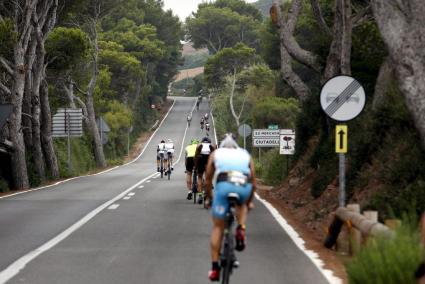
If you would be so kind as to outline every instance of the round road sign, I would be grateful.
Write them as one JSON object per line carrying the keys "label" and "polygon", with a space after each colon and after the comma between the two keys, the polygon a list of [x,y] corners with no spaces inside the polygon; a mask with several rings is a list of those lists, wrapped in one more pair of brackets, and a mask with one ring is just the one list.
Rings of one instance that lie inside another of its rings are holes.
{"label": "round road sign", "polygon": [[365,91],[364,89],[358,81],[352,77],[343,75],[335,77],[326,82],[321,91],[320,98],[321,107],[328,116],[337,121],[348,121],[358,116],[362,111],[365,105],[366,100]]}
{"label": "round road sign", "polygon": [[251,134],[252,130],[250,126],[246,124],[243,124],[239,126],[238,131],[239,135],[245,138],[247,137]]}

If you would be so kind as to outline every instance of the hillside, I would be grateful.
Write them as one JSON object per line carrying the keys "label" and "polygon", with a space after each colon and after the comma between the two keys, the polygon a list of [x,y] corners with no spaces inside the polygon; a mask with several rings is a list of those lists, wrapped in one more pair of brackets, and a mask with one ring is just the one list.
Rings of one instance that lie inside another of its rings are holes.
{"label": "hillside", "polygon": [[259,1],[252,3],[255,7],[261,11],[264,17],[268,17],[269,16],[269,12],[270,8],[272,5],[272,0],[259,0]]}
{"label": "hillside", "polygon": [[184,60],[184,64],[177,69],[181,70],[185,70],[188,69],[197,68],[203,66],[207,60],[209,56],[209,53],[207,49],[194,49],[191,43],[187,43],[183,45],[182,55]]}

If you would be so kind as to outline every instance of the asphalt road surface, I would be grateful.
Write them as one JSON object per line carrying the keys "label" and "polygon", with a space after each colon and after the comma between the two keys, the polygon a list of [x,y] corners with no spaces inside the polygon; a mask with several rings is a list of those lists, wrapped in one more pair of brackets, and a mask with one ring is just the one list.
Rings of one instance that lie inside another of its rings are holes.
{"label": "asphalt road surface", "polygon": [[[186,130],[186,116],[193,108],[195,100],[188,98],[177,98],[172,109],[138,160],[132,163],[101,174],[74,179],[58,185],[22,194],[0,199],[0,283],[35,283],[94,284],[98,283],[189,284],[209,283],[207,273],[210,267],[209,246],[209,236],[211,225],[209,212],[186,198],[184,167],[184,153],[175,168],[170,180],[158,178],[155,161],[157,145],[161,139],[171,138],[175,142],[177,160],[181,147],[188,144],[191,138],[201,138],[206,135],[200,130],[199,119],[208,109],[208,104],[204,101],[199,112],[194,111],[191,127]],[[255,210],[251,212],[247,223],[248,241],[246,251],[237,254],[241,265],[232,275],[231,283],[280,283],[328,283],[324,276],[308,257],[299,249],[263,205],[257,201]]]}

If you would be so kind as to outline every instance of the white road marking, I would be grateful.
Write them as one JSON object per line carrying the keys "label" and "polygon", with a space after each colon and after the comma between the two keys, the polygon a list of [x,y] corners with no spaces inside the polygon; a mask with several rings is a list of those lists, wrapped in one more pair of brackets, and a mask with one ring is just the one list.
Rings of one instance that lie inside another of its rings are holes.
{"label": "white road marking", "polygon": [[117,209],[120,205],[121,204],[114,204],[108,207],[109,210],[113,210]]}
{"label": "white road marking", "polygon": [[334,284],[341,284],[344,282],[339,278],[334,275],[333,271],[324,268],[324,264],[317,253],[311,250],[306,249],[305,242],[293,228],[288,223],[272,205],[268,202],[260,197],[256,194],[256,198],[268,209],[271,214],[283,229],[289,236],[297,247],[307,256],[323,275],[327,279],[329,283]]}
{"label": "white road marking", "polygon": [[138,187],[140,189],[144,188],[144,185],[142,185]]}
{"label": "white road marking", "polygon": [[150,183],[151,181],[152,180],[147,180],[146,183]]}
{"label": "white road marking", "polygon": [[65,239],[88,222],[105,209],[109,207],[117,201],[121,199],[141,184],[151,177],[157,173],[154,173],[140,181],[117,196],[101,205],[89,213],[70,227],[55,237],[39,247],[23,256],[8,266],[7,268],[0,272],[0,284],[4,284],[15,276],[30,262],[43,253],[49,250]]}
{"label": "white road marking", "polygon": [[136,193],[132,192],[127,195],[129,196],[134,196],[135,194]]}
{"label": "white road marking", "polygon": [[127,200],[131,199],[131,197],[129,196],[127,196],[122,199]]}

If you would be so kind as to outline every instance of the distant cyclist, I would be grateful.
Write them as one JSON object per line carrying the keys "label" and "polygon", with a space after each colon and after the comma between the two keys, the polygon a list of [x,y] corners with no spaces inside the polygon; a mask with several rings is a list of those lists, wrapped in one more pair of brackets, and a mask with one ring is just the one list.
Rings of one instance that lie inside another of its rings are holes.
{"label": "distant cyclist", "polygon": [[202,117],[200,121],[200,126],[202,131],[204,129],[204,125],[205,121],[204,122],[204,117]]}
{"label": "distant cyclist", "polygon": [[205,122],[208,122],[209,118],[209,114],[207,113],[205,113],[204,118]]}
{"label": "distant cyclist", "polygon": [[207,137],[204,137],[201,142],[198,146],[196,150],[195,159],[195,166],[197,173],[198,176],[197,185],[199,195],[199,199],[198,203],[202,203],[203,201],[202,190],[203,179],[203,175],[204,175],[210,154],[214,151],[216,147],[211,144],[211,140]]}
{"label": "distant cyclist", "polygon": [[210,125],[207,121],[207,123],[205,123],[205,128],[208,133],[210,130]]}
{"label": "distant cyclist", "polygon": [[[157,171],[160,172],[160,163],[161,157],[164,161],[165,156],[165,152],[166,150],[165,145],[165,141],[163,140],[162,139],[159,145],[158,143],[157,150]],[[165,168],[164,163],[162,166],[164,167],[163,169]]]}
{"label": "distant cyclist", "polygon": [[187,121],[189,128],[190,126],[190,125],[192,118],[191,114],[188,114],[187,117]]}
{"label": "distant cyclist", "polygon": [[199,143],[200,142],[196,139],[191,139],[191,144],[186,147],[185,150],[185,164],[186,172],[185,170],[186,176],[186,181],[188,192],[187,199],[190,200],[192,199],[192,176],[195,164],[195,156],[197,147]]}
{"label": "distant cyclist", "polygon": [[[165,168],[168,168],[168,162],[170,165],[171,170],[173,170],[173,164],[174,146],[173,141],[170,139],[169,138],[165,144],[166,153],[165,158],[166,163]],[[167,171],[166,170],[165,175],[167,175]]]}
{"label": "distant cyclist", "polygon": [[219,256],[223,233],[225,225],[224,219],[229,208],[227,197],[229,193],[237,193],[240,199],[237,208],[237,214],[238,224],[235,235],[236,243],[235,250],[242,251],[245,247],[245,232],[246,228],[245,224],[247,216],[248,210],[253,208],[253,198],[256,187],[254,165],[250,154],[245,150],[239,147],[231,134],[227,134],[220,145],[220,148],[213,152],[208,162],[206,176],[206,185],[207,205],[212,195],[212,190],[213,176],[215,179],[214,196],[212,200],[212,211],[213,227],[211,235],[211,250],[212,268],[209,272],[209,279],[212,281],[219,281],[220,275]]}
{"label": "distant cyclist", "polygon": [[199,110],[200,100],[198,99],[196,103],[196,108],[198,112]]}

